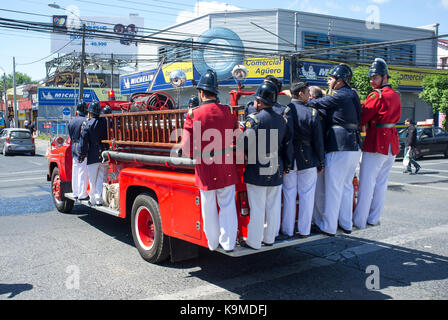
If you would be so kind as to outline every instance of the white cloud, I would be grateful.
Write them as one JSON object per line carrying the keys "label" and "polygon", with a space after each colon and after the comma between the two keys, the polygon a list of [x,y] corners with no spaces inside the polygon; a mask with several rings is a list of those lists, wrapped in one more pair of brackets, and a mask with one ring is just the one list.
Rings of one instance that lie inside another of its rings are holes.
{"label": "white cloud", "polygon": [[443,7],[448,9],[448,0],[441,0],[441,3]]}
{"label": "white cloud", "polygon": [[390,0],[371,0],[372,2],[380,4],[388,2]]}
{"label": "white cloud", "polygon": [[[293,10],[297,10],[307,12],[322,14],[329,14],[328,10],[322,9],[323,8],[314,7],[310,5],[310,0],[295,0],[290,3],[287,7],[288,9]],[[327,1],[327,5],[331,5],[331,1]]]}
{"label": "white cloud", "polygon": [[351,5],[350,7],[350,11],[355,12],[363,12],[364,10],[361,6],[357,5]]}
{"label": "white cloud", "polygon": [[205,15],[213,12],[236,11],[241,9],[235,6],[220,2],[215,1],[209,2],[202,1],[195,4],[194,10],[190,11],[189,10],[181,11],[178,15],[176,21],[177,24],[193,19],[197,17]]}

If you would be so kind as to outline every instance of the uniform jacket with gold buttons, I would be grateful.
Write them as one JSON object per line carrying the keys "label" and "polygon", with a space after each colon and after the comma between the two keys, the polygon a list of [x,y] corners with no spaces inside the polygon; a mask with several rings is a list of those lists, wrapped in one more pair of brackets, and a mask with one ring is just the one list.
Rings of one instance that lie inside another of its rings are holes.
{"label": "uniform jacket with gold buttons", "polygon": [[[226,139],[226,128],[230,133],[234,130],[239,130],[237,117],[232,111],[230,107],[219,103],[215,100],[204,101],[199,107],[189,110],[184,123],[182,142],[182,153],[196,160],[195,171],[195,177],[196,185],[202,190],[217,190],[238,183],[239,179],[232,146],[235,139]],[[198,137],[196,141],[194,137]]]}
{"label": "uniform jacket with gold buttons", "polygon": [[[285,169],[289,167],[291,162],[289,148],[291,147],[292,137],[287,127],[287,120],[272,108],[267,108],[254,113],[250,114],[245,121],[245,151],[248,163],[245,168],[243,182],[259,186],[277,186],[283,184],[283,177]],[[272,141],[272,144],[270,139],[277,139]]]}
{"label": "uniform jacket with gold buttons", "polygon": [[379,123],[395,124],[400,121],[401,113],[401,102],[399,94],[392,89],[388,84],[380,90],[376,91],[376,90],[369,94],[363,107],[361,115],[362,125],[367,127],[366,132],[366,136],[363,145],[363,151],[366,152],[379,153],[387,155],[389,150],[390,145],[393,156],[400,152],[398,133],[396,128],[384,128],[375,126]]}
{"label": "uniform jacket with gold buttons", "polygon": [[292,113],[296,115],[294,121],[294,136],[293,140],[294,152],[294,159],[297,166],[297,170],[302,170],[314,167],[324,167],[325,153],[323,137],[323,132],[321,126],[321,121],[317,110],[307,106],[302,102],[298,100],[293,100],[288,106],[296,112]]}
{"label": "uniform jacket with gold buttons", "polygon": [[327,95],[321,98],[316,99],[312,99],[308,102],[308,106],[319,109],[325,110],[326,114],[327,125],[326,134],[324,138],[326,153],[338,151],[358,151],[360,148],[360,138],[361,104],[357,93],[349,87],[345,86],[337,90],[333,90]]}

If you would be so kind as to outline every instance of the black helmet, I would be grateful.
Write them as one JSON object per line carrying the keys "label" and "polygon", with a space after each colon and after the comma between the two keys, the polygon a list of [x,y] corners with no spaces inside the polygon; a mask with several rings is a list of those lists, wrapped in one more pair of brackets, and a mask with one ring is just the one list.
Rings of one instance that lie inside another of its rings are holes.
{"label": "black helmet", "polygon": [[278,91],[278,87],[273,83],[269,81],[264,81],[258,88],[255,94],[255,98],[256,100],[260,100],[264,103],[271,106],[275,104],[277,101]]}
{"label": "black helmet", "polygon": [[279,79],[272,75],[269,75],[264,78],[265,83],[267,81],[271,82],[276,85],[278,89],[278,93],[280,93],[282,90],[282,83]]}
{"label": "black helmet", "polygon": [[196,89],[200,89],[208,91],[216,95],[220,94],[219,93],[218,88],[218,81],[216,72],[210,69],[208,69],[206,73],[202,75],[196,88]]}
{"label": "black helmet", "polygon": [[348,65],[344,64],[339,64],[330,70],[328,75],[334,77],[338,79],[342,79],[348,86],[350,83],[352,78],[352,74],[353,74],[351,69]]}
{"label": "black helmet", "polygon": [[81,102],[77,104],[77,111],[80,113],[84,114],[87,110],[87,104],[85,102]]}
{"label": "black helmet", "polygon": [[97,116],[99,116],[101,112],[101,107],[99,102],[95,101],[96,102],[91,102],[89,106],[88,111]]}
{"label": "black helmet", "polygon": [[371,77],[377,75],[385,76],[386,74],[389,78],[391,77],[388,71],[388,67],[387,64],[384,59],[380,58],[375,58],[374,62],[370,65],[368,76]]}
{"label": "black helmet", "polygon": [[101,112],[101,114],[111,114],[112,112],[112,108],[108,105],[106,105]]}
{"label": "black helmet", "polygon": [[199,99],[198,96],[193,96],[189,99],[188,106],[189,107],[191,108],[198,107],[200,102],[199,103]]}

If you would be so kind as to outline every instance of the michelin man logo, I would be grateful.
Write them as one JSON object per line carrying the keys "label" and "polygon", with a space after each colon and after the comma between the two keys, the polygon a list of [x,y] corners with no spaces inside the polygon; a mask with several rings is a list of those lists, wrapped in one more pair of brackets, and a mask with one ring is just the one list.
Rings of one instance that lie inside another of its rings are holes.
{"label": "michelin man logo", "polygon": [[314,71],[314,70],[313,66],[309,66],[308,71],[303,67],[301,69],[302,74],[307,78],[305,79],[317,80],[317,75]]}

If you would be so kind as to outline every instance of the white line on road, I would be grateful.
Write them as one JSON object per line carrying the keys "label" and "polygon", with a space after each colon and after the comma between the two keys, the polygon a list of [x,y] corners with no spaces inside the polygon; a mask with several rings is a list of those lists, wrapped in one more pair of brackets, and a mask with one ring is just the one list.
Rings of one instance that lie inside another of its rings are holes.
{"label": "white line on road", "polygon": [[[149,297],[148,300],[181,300],[185,299],[192,300],[212,295],[233,291],[244,286],[245,287],[285,277],[296,274],[315,268],[336,264],[342,259],[350,258],[356,255],[361,255],[384,249],[391,249],[391,246],[398,246],[411,242],[440,234],[446,234],[448,231],[448,225],[442,225],[436,227],[407,234],[395,236],[371,243],[363,244],[359,246],[347,249],[326,258],[317,257],[306,261],[302,261],[284,266],[276,269],[275,272],[259,272],[248,275],[237,277],[224,281],[220,285],[209,284],[187,289],[170,294],[165,294]],[[442,261],[448,263],[448,258]]]}
{"label": "white line on road", "polygon": [[2,183],[9,182],[15,182],[20,181],[22,182],[32,180],[41,180],[45,182],[47,182],[46,177],[27,178],[25,177],[20,179],[6,180],[0,179],[1,184]]}
{"label": "white line on road", "polygon": [[[416,175],[419,176],[430,177],[434,177],[448,179],[448,176],[439,175],[428,173],[423,174],[425,175]],[[397,171],[392,170],[389,172],[393,173],[402,174],[404,173],[401,171]]]}
{"label": "white line on road", "polygon": [[400,182],[390,181],[389,179],[388,184],[389,188],[391,185],[396,186],[404,186],[420,188],[437,190],[448,191],[448,188],[438,187],[431,186],[420,184],[412,184]]}
{"label": "white line on road", "polygon": [[[419,162],[425,166],[432,165],[436,165],[447,164],[447,161],[445,160],[440,161],[442,162],[423,162],[425,161]],[[393,167],[395,168],[399,168],[401,167],[402,169],[403,165],[401,164],[394,164]]]}
{"label": "white line on road", "polygon": [[17,174],[21,174],[38,173],[45,173],[48,171],[46,170],[31,170],[29,171],[12,172],[8,172],[8,174],[0,174],[0,177],[9,177]]}
{"label": "white line on road", "polygon": [[38,166],[43,166],[43,165],[47,166],[49,164],[44,163],[41,163],[33,161],[29,160],[31,161],[28,161],[28,162]]}

